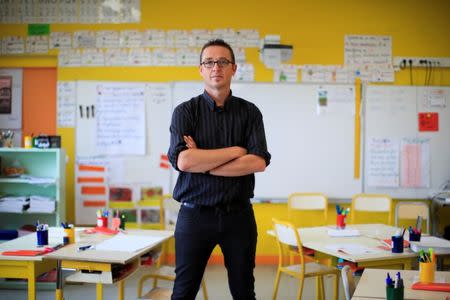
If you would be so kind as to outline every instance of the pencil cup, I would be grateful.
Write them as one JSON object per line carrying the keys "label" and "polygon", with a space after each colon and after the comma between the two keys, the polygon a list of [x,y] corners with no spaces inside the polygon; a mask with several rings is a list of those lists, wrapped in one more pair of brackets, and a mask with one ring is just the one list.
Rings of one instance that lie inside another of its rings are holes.
{"label": "pencil cup", "polygon": [[48,230],[38,230],[37,232],[36,230],[37,238],[37,246],[43,246],[48,245]]}
{"label": "pencil cup", "polygon": [[346,215],[344,215],[340,214],[336,216],[336,225],[337,229],[345,229],[346,225],[345,221]]}
{"label": "pencil cup", "polygon": [[403,236],[392,236],[392,253],[403,253]]}
{"label": "pencil cup", "polygon": [[75,228],[73,227],[69,228],[65,228],[64,231],[67,236],[68,240],[68,243],[71,244],[75,243]]}
{"label": "pencil cup", "polygon": [[118,230],[120,226],[121,222],[121,219],[119,217],[115,217],[113,218],[112,219],[112,229],[114,230]]}
{"label": "pencil cup", "polygon": [[425,283],[430,283],[434,282],[435,276],[436,263],[434,262],[419,262],[419,281]]}
{"label": "pencil cup", "polygon": [[108,218],[106,217],[97,217],[97,227],[102,227],[107,228],[108,226]]}
{"label": "pencil cup", "polygon": [[404,287],[398,287],[396,288],[391,286],[387,286],[386,289],[386,299],[389,300],[403,300],[404,298]]}
{"label": "pencil cup", "polygon": [[421,233],[410,232],[409,235],[409,241],[420,241],[421,237]]}

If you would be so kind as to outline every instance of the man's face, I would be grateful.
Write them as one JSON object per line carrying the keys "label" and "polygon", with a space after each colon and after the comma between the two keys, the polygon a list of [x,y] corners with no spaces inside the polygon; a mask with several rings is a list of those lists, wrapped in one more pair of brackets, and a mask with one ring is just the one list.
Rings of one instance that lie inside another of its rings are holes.
{"label": "man's face", "polygon": [[[220,66],[219,63],[214,63],[210,69],[202,63],[199,68],[200,73],[204,80],[207,89],[220,89],[225,87],[229,88],[231,81],[232,77],[236,71],[236,65],[231,63],[226,65]],[[232,60],[230,51],[226,48],[221,46],[211,46],[204,49],[202,57],[202,62],[215,61],[226,61],[231,62]]]}

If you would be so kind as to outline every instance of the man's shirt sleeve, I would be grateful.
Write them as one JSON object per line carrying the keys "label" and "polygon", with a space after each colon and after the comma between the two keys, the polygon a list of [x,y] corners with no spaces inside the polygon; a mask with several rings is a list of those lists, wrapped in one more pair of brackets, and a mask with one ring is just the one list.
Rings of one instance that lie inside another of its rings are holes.
{"label": "man's shirt sleeve", "polygon": [[183,138],[184,135],[193,135],[192,121],[192,117],[189,113],[189,111],[186,104],[181,104],[175,108],[172,117],[170,128],[170,145],[168,153],[169,160],[172,165],[175,169],[179,171],[177,164],[178,157],[181,152],[187,149],[186,143]]}
{"label": "man's shirt sleeve", "polygon": [[263,120],[262,115],[258,108],[254,105],[253,117],[250,124],[248,133],[247,138],[247,147],[248,154],[252,154],[257,155],[261,157],[265,160],[267,167],[270,163],[271,155],[269,152],[268,153]]}

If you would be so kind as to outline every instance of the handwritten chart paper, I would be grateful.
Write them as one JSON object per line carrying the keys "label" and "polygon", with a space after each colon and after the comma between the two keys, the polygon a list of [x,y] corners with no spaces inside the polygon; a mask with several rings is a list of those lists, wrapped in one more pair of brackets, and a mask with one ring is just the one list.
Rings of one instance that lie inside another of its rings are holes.
{"label": "handwritten chart paper", "polygon": [[59,81],[57,85],[57,119],[58,127],[75,127],[76,111],[76,83],[73,81],[68,82],[68,81],[63,82]]}
{"label": "handwritten chart paper", "polygon": [[388,138],[370,138],[368,145],[368,155],[366,165],[368,177],[368,186],[385,187],[399,187],[399,142],[396,140]]}
{"label": "handwritten chart paper", "polygon": [[430,187],[430,144],[428,138],[402,138],[401,153],[401,183],[402,187]]}
{"label": "handwritten chart paper", "polygon": [[97,153],[102,154],[128,154],[145,155],[145,150],[146,139],[145,130],[145,105],[144,96],[145,88],[143,85],[123,84],[101,84],[97,86],[96,113],[97,145]]}
{"label": "handwritten chart paper", "polygon": [[392,38],[388,36],[354,35],[345,35],[345,65],[361,65],[384,66],[392,63]]}

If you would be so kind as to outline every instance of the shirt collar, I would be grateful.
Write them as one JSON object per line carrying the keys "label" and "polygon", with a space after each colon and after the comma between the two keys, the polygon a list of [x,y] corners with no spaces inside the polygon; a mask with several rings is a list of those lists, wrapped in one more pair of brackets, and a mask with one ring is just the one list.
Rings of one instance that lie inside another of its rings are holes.
{"label": "shirt collar", "polygon": [[211,111],[227,111],[229,108],[231,104],[233,98],[231,89],[229,95],[226,99],[223,108],[218,107],[215,102],[211,97],[205,90],[203,94],[203,96],[205,99],[208,106]]}

